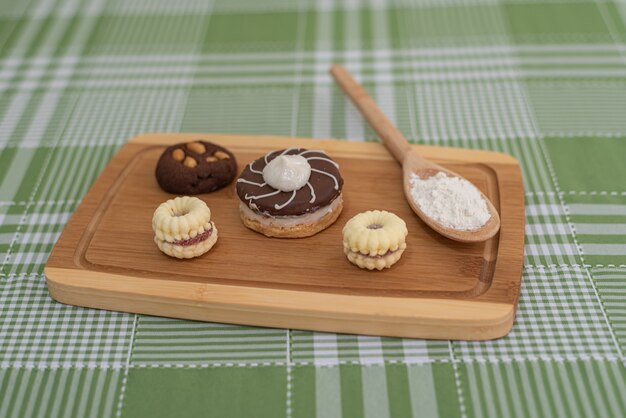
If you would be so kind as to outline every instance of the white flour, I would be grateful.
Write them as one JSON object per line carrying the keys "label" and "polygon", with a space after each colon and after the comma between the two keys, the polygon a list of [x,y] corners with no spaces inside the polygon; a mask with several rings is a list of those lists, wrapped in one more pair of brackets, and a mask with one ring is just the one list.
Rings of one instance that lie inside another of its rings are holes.
{"label": "white flour", "polygon": [[483,226],[491,217],[487,204],[476,187],[467,180],[456,177],[448,177],[443,171],[438,173],[424,180],[412,173],[410,181],[412,198],[423,212],[446,227],[458,230],[474,230]]}

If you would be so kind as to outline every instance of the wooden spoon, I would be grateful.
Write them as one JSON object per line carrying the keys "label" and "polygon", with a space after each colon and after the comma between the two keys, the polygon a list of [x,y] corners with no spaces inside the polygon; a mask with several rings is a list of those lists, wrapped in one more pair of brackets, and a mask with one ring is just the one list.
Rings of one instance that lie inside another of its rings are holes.
{"label": "wooden spoon", "polygon": [[426,179],[439,172],[444,172],[447,176],[463,178],[463,177],[441,166],[418,155],[402,134],[384,114],[364,89],[358,84],[347,70],[342,65],[332,65],[330,72],[335,80],[345,93],[352,101],[382,140],[384,144],[397,161],[403,166],[403,182],[404,194],[412,209],[427,225],[440,234],[453,240],[463,242],[481,242],[493,237],[500,229],[500,219],[496,209],[487,197],[481,193],[482,197],[486,202],[491,215],[490,219],[481,228],[473,230],[459,230],[446,227],[423,212],[412,198],[410,180],[412,172],[422,179]]}

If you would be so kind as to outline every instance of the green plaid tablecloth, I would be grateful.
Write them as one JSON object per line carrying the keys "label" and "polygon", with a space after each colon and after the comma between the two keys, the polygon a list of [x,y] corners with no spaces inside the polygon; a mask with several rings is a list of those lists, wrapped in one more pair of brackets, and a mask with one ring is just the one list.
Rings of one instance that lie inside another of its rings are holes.
{"label": "green plaid tablecloth", "polygon": [[[626,409],[626,1],[373,0],[369,1],[205,0],[0,0],[0,417],[374,417],[622,417]],[[489,342],[432,341],[343,335],[193,322],[79,308],[54,303],[47,291],[42,269],[57,237],[88,188],[119,147],[131,136],[148,131],[250,133],[376,141],[376,137],[332,82],[326,71],[332,62],[344,63],[358,77],[409,139],[417,143],[497,150],[519,158],[525,180],[527,224],[522,292],[515,326],[508,337]]]}

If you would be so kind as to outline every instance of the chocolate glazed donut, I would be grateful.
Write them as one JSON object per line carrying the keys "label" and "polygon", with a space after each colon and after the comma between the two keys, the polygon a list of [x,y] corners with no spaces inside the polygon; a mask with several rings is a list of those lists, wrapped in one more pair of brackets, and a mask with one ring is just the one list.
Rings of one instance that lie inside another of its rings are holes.
{"label": "chocolate glazed donut", "polygon": [[[299,238],[308,237],[326,229],[336,221],[343,208],[343,199],[341,191],[343,179],[339,173],[339,166],[322,151],[299,148],[289,148],[285,150],[273,151],[247,165],[237,180],[237,194],[240,200],[239,209],[241,220],[245,226],[268,237],[285,238]],[[268,164],[275,167],[281,167],[278,172],[271,167],[266,170],[267,177],[262,174]]]}
{"label": "chocolate glazed donut", "polygon": [[[249,208],[256,212],[270,216],[297,216],[309,213],[328,205],[341,194],[343,183],[337,164],[322,151],[316,150],[308,150],[301,148],[292,148],[285,150],[273,151],[247,165],[237,181],[237,193],[242,202],[246,202]],[[305,158],[311,167],[311,174],[307,185],[294,192],[282,192],[266,184],[262,172],[267,164],[279,155],[299,155]]]}

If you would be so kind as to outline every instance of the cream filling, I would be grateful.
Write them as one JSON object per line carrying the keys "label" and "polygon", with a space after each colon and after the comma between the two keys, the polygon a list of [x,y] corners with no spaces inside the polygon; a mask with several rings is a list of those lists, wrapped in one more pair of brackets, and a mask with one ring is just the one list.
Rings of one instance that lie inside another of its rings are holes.
{"label": "cream filling", "polygon": [[254,220],[267,227],[277,227],[288,228],[304,224],[312,224],[317,222],[323,218],[323,217],[337,209],[341,203],[341,196],[339,196],[330,203],[330,204],[311,213],[297,216],[282,216],[268,217],[255,212],[248,207],[244,202],[240,202],[240,211],[248,218]]}

